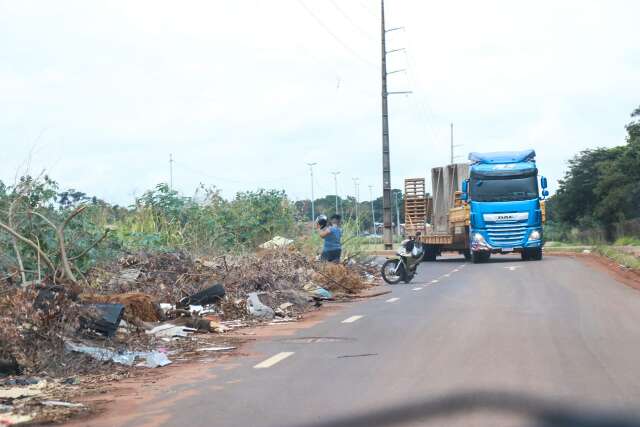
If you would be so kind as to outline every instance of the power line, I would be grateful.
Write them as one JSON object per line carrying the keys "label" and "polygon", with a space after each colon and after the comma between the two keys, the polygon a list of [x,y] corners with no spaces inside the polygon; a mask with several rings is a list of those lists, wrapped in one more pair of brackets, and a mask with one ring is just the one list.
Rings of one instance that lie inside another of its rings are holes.
{"label": "power line", "polygon": [[209,173],[197,169],[190,166],[187,166],[179,162],[174,159],[173,162],[174,165],[193,174],[212,180],[225,182],[233,184],[258,186],[262,185],[266,182],[274,183],[275,182],[281,182],[288,181],[292,179],[291,177],[257,181],[243,181],[210,175]]}
{"label": "power line", "polygon": [[326,25],[324,23],[302,0],[298,0],[298,2],[313,19],[332,37],[345,49],[349,52],[355,57],[366,64],[375,67],[377,66],[375,64],[359,55],[357,51],[352,48],[344,42]]}
{"label": "power line", "polygon": [[330,1],[336,10],[362,35],[366,38],[373,41],[377,41],[375,39],[370,33],[363,29],[357,24],[351,18],[341,7],[339,7],[335,0],[330,0]]}

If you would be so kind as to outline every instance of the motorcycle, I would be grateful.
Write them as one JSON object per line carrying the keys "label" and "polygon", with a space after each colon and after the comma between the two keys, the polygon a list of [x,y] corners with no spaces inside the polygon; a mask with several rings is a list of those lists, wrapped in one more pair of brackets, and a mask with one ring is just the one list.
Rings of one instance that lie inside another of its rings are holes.
{"label": "motorcycle", "polygon": [[402,281],[409,283],[413,278],[417,271],[417,267],[421,262],[424,256],[424,251],[419,235],[414,239],[410,239],[404,240],[396,253],[397,258],[389,258],[383,265],[381,269],[381,273],[384,280],[389,284],[396,284]]}

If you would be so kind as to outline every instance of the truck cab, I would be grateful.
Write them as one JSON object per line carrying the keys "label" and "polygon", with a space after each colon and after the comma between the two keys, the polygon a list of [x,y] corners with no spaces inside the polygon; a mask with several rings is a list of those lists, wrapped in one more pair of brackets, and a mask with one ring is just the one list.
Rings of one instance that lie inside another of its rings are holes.
{"label": "truck cab", "polygon": [[[541,176],[539,185],[534,149],[516,152],[469,153],[471,164],[468,179],[462,183],[462,199],[469,205],[469,246],[473,262],[477,263],[488,259],[492,253],[520,253],[523,260],[542,260],[544,209],[544,198],[548,195],[546,179]],[[540,198],[540,186],[543,190]]]}

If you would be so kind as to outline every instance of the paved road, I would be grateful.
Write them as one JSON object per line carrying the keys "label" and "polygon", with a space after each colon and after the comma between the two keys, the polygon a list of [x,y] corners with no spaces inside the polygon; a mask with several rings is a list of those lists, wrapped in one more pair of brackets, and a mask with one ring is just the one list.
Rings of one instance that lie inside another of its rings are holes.
{"label": "paved road", "polygon": [[[419,274],[410,285],[394,285],[392,294],[352,305],[312,327],[298,331],[295,336],[258,342],[251,347],[251,356],[240,357],[235,367],[214,366],[215,379],[174,390],[165,401],[155,402],[154,419],[167,426],[250,426],[399,425],[492,426],[531,425],[640,425],[640,293],[569,257],[546,257],[542,262],[523,262],[515,257],[497,257],[487,264],[473,265],[456,258],[421,265]],[[134,426],[154,424],[144,411],[133,413],[126,425]],[[325,337],[312,343],[305,337]]]}

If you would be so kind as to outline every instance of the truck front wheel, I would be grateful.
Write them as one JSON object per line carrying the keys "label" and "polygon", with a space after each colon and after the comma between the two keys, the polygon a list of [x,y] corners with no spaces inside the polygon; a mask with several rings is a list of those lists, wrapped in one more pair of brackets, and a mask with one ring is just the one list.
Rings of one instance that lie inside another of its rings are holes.
{"label": "truck front wheel", "polygon": [[530,253],[530,259],[537,261],[542,260],[542,248],[534,248],[536,249],[532,249]]}

